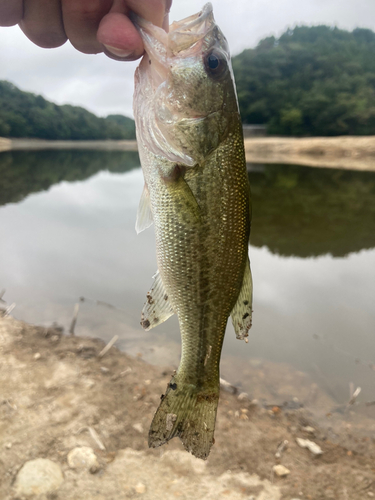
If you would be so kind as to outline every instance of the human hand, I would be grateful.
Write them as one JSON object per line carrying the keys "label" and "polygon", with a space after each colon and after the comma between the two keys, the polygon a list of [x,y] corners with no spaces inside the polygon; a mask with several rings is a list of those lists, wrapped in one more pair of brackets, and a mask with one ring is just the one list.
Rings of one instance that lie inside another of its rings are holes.
{"label": "human hand", "polygon": [[76,49],[87,54],[93,54],[104,52],[110,57],[117,60],[134,60],[140,57],[144,51],[142,39],[129,17],[131,11],[156,25],[168,29],[168,13],[173,0],[0,0],[0,26],[12,26],[18,23],[22,30],[29,39],[38,46],[45,48],[59,47],[69,40]]}

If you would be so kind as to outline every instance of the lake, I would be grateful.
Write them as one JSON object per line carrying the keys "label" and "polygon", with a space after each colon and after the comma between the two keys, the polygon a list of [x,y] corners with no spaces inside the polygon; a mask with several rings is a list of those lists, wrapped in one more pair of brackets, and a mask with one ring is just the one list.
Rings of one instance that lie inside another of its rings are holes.
{"label": "lake", "polygon": [[[297,400],[323,414],[344,408],[350,397],[349,386],[362,388],[355,410],[367,418],[375,418],[375,405],[365,405],[375,399],[375,173],[282,165],[254,165],[248,165],[253,201],[253,217],[250,254],[254,283],[254,314],[248,345],[236,339],[232,328],[229,324],[222,355],[222,376],[253,397],[270,405]],[[68,332],[75,304],[82,298],[75,333],[109,339],[118,334],[118,347],[149,362],[163,366],[178,366],[180,351],[180,337],[176,317],[146,333],[140,327],[140,314],[156,268],[154,236],[152,227],[137,236],[134,228],[138,203],[144,185],[137,152],[65,151],[15,151],[0,154],[0,289],[6,289],[3,299],[17,305],[12,313],[17,319],[48,326],[55,322]]]}

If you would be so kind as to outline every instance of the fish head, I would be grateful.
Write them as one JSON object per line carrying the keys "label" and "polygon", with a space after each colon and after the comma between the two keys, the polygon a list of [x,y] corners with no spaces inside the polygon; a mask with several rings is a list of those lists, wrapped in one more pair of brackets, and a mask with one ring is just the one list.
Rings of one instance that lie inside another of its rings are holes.
{"label": "fish head", "polygon": [[229,132],[229,127],[234,114],[238,120],[238,106],[228,44],[222,32],[215,22],[211,4],[206,4],[200,12],[181,21],[172,23],[168,33],[141,19],[135,19],[144,42],[146,52],[137,71],[134,104],[134,112],[137,124],[137,132],[148,148],[172,161],[177,161],[187,166],[192,166],[203,161],[222,141]]}

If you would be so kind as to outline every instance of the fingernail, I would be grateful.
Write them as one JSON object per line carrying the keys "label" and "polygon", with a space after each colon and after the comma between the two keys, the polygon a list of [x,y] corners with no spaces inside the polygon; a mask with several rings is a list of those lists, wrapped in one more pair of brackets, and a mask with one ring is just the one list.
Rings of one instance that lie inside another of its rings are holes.
{"label": "fingernail", "polygon": [[122,49],[117,48],[107,45],[104,44],[104,45],[109,52],[118,57],[120,57],[124,58],[132,56],[133,54],[132,52],[126,51]]}

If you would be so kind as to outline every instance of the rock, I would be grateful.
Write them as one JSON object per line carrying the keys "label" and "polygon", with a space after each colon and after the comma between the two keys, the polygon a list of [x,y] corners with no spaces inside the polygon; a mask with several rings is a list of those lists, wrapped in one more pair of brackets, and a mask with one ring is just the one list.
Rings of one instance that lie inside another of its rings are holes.
{"label": "rock", "polygon": [[92,448],[84,446],[80,447],[77,447],[71,450],[68,454],[67,459],[69,467],[73,469],[85,469],[90,470],[91,473],[95,473],[99,470],[100,466],[96,456]]}
{"label": "rock", "polygon": [[142,423],[136,423],[132,425],[133,429],[134,429],[140,433],[144,433],[142,432],[144,431]]}
{"label": "rock", "polygon": [[146,492],[146,487],[143,483],[139,482],[135,487],[135,490],[137,494],[142,494]]}
{"label": "rock", "polygon": [[34,460],[29,461],[24,464],[18,473],[14,485],[17,495],[23,495],[27,496],[34,495],[39,495],[51,493],[57,490],[64,480],[61,468],[58,464],[48,459],[39,458]]}
{"label": "rock", "polygon": [[276,475],[280,477],[284,477],[290,474],[290,470],[288,469],[284,466],[280,464],[273,466],[273,470]]}
{"label": "rock", "polygon": [[316,433],[315,432],[315,429],[313,427],[309,426],[304,426],[306,427],[302,427],[302,431],[312,434]]}
{"label": "rock", "polygon": [[41,354],[38,352],[34,354],[34,360],[39,360],[41,358]]}
{"label": "rock", "polygon": [[241,392],[238,396],[238,400],[241,401],[248,399],[249,399],[248,393],[244,392]]}
{"label": "rock", "polygon": [[296,438],[297,443],[300,447],[309,449],[309,451],[313,454],[317,456],[322,454],[323,452],[319,445],[318,445],[312,441],[308,440],[309,439]]}

